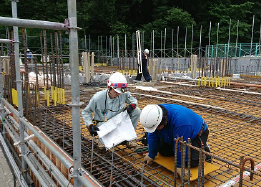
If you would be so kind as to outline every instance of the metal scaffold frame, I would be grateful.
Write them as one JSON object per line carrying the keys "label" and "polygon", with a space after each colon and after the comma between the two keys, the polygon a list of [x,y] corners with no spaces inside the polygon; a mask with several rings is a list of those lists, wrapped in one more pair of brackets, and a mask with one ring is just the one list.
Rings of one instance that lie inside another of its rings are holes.
{"label": "metal scaffold frame", "polygon": [[[42,186],[47,186],[42,177],[34,167],[32,163],[28,158],[26,153],[25,138],[25,129],[27,128],[32,131],[35,136],[62,162],[71,173],[71,176],[74,180],[74,186],[79,187],[82,185],[87,186],[101,186],[92,177],[90,180],[90,174],[82,172],[81,165],[81,138],[80,115],[80,111],[79,82],[79,72],[78,65],[79,67],[78,50],[78,40],[77,31],[79,28],[77,27],[76,0],[67,0],[68,8],[68,19],[64,23],[60,23],[37,20],[21,19],[17,19],[17,0],[12,0],[12,18],[4,17],[0,17],[0,25],[7,26],[13,26],[14,38],[13,40],[3,39],[0,40],[1,43],[14,43],[15,73],[16,71],[16,82],[18,101],[18,112],[3,98],[3,86],[1,83],[1,106],[2,122],[4,121],[5,115],[4,105],[8,106],[8,109],[17,116],[19,123],[20,141],[19,139],[22,158],[22,170],[26,172],[27,165],[29,166]],[[69,31],[70,57],[69,61],[71,68],[71,82],[72,80],[71,93],[72,103],[69,105],[72,107],[73,139],[73,164],[67,160],[65,156],[55,149],[49,142],[45,140],[37,130],[24,118],[23,109],[22,93],[19,60],[19,48],[18,27],[37,28],[57,30],[65,30]],[[25,172],[22,172],[24,178],[27,178]],[[2,80],[2,73],[1,78]]]}

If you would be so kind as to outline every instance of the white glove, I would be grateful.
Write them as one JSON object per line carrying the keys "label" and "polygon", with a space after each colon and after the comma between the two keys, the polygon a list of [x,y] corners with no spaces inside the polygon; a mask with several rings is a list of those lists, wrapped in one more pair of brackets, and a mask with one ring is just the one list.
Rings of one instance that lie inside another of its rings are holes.
{"label": "white glove", "polygon": [[144,162],[146,162],[148,164],[152,162],[154,160],[147,155],[144,157]]}

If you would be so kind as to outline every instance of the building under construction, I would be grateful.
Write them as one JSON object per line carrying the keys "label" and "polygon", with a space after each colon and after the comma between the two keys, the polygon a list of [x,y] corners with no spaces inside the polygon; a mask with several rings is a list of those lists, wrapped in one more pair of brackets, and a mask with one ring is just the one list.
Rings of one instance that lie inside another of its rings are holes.
{"label": "building under construction", "polygon": [[[13,31],[8,38],[0,39],[1,46],[0,63],[1,129],[0,139],[3,152],[11,170],[11,174],[6,174],[7,170],[2,170],[4,176],[1,182],[6,187],[12,183],[16,186],[77,186],[200,186],[212,187],[247,186],[261,186],[261,159],[259,155],[261,151],[260,141],[261,131],[261,93],[260,44],[252,44],[247,53],[246,48],[242,49],[244,44],[208,46],[204,48],[200,48],[198,53],[191,52],[181,57],[176,49],[177,56],[172,54],[173,50],[166,52],[165,48],[162,53],[170,55],[156,55],[156,50],[151,50],[148,69],[152,77],[152,82],[134,81],[136,75],[139,70],[137,66],[137,55],[141,50],[138,44],[135,52],[126,49],[124,55],[120,56],[119,50],[113,55],[107,56],[112,52],[79,52],[78,45],[75,4],[68,5],[68,21],[64,23],[18,19],[16,13],[16,1],[12,1],[13,18],[0,17],[0,26],[10,26]],[[81,112],[96,92],[107,88],[107,80],[112,72],[121,72],[128,81],[128,90],[138,101],[138,107],[142,109],[149,104],[171,103],[185,106],[203,117],[207,124],[210,132],[208,142],[211,152],[192,146],[190,142],[183,141],[181,136],[175,139],[176,145],[180,145],[180,149],[175,149],[175,155],[180,151],[182,158],[181,175],[177,175],[177,161],[175,157],[155,159],[152,164],[147,164],[142,160],[148,152],[148,148],[145,131],[139,122],[136,131],[136,147],[130,148],[122,144],[114,146],[110,149],[98,150],[97,141],[89,133],[81,116]],[[26,34],[24,28],[34,28],[43,29],[38,38],[41,50],[39,54],[29,53],[26,43]],[[186,153],[190,159],[191,149],[197,150],[200,156],[198,168],[186,167],[185,161]],[[60,32],[69,31],[69,55],[64,55],[63,39]],[[211,164],[205,161],[205,154],[212,158]],[[19,41],[18,29],[22,30],[22,41]],[[47,29],[56,30],[54,34],[47,35]],[[5,177],[10,179],[5,181]]]}

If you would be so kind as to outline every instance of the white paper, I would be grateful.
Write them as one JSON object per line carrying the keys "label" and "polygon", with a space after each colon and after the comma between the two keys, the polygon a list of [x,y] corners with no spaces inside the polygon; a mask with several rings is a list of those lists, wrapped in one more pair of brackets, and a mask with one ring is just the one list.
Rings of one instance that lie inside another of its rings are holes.
{"label": "white paper", "polygon": [[148,91],[157,91],[157,89],[152,87],[140,86],[136,86],[136,90],[137,89]]}
{"label": "white paper", "polygon": [[126,140],[127,141],[129,141],[137,138],[137,136],[134,128],[131,121],[128,113],[126,111],[120,113],[106,122],[102,124],[99,128],[100,129],[98,132],[99,138],[102,139],[103,142],[106,148],[109,149],[117,145]]}

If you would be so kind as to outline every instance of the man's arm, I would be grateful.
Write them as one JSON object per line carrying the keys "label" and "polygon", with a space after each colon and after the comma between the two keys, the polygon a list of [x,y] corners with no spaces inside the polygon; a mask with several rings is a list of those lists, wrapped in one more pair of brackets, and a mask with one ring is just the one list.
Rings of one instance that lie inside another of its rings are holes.
{"label": "man's arm", "polygon": [[153,133],[148,133],[148,140],[149,148],[149,152],[148,156],[153,159],[157,156],[159,144],[157,136],[155,132]]}
{"label": "man's arm", "polygon": [[92,114],[95,110],[96,104],[95,100],[92,98],[89,103],[82,112],[82,116],[87,127],[89,127],[92,123],[93,125],[92,118]]}
{"label": "man's arm", "polygon": [[126,103],[129,104],[135,104],[137,106],[138,103],[136,98],[133,97],[130,93],[131,92],[127,92],[126,95]]}

